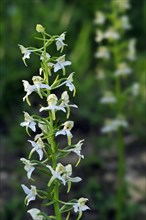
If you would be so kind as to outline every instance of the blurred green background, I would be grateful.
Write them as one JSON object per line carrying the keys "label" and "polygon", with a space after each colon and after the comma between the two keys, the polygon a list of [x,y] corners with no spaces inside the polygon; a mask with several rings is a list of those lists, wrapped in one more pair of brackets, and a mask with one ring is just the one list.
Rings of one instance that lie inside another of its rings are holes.
{"label": "blurred green background", "polygon": [[[77,188],[73,188],[73,195],[77,196],[84,195],[84,197],[89,197],[89,206],[93,210],[84,215],[83,219],[98,220],[114,219],[116,199],[115,193],[111,189],[115,176],[115,172],[109,168],[109,163],[116,167],[115,150],[111,147],[113,146],[111,138],[107,138],[100,133],[105,109],[100,106],[98,102],[99,98],[99,81],[96,80],[96,68],[97,60],[93,57],[97,47],[95,40],[95,26],[93,22],[96,10],[102,10],[104,4],[110,4],[110,0],[10,0],[1,0],[1,5],[0,9],[1,13],[0,29],[1,35],[0,57],[1,65],[1,122],[0,126],[1,130],[1,196],[0,200],[1,206],[1,215],[3,220],[17,220],[28,219],[26,213],[26,209],[23,204],[24,195],[20,186],[25,179],[23,167],[19,160],[19,158],[27,155],[28,149],[26,146],[27,140],[27,136],[24,129],[19,126],[20,122],[23,121],[23,116],[22,111],[28,109],[27,104],[22,101],[24,94],[22,82],[23,79],[30,81],[33,75],[37,75],[39,67],[32,57],[28,62],[28,68],[25,67],[21,59],[22,56],[18,47],[18,43],[27,46],[34,45],[35,27],[37,23],[43,24],[50,34],[60,34],[67,30],[66,40],[67,46],[64,52],[72,63],[70,70],[76,73],[74,78],[77,91],[75,103],[79,106],[79,110],[72,114],[72,118],[75,122],[75,127],[74,132],[78,140],[85,138],[85,145],[83,151],[86,157],[77,170],[77,174],[81,173],[84,182]],[[146,5],[144,0],[131,0],[131,8],[128,12],[133,29],[129,31],[129,37],[135,37],[137,40],[137,60],[135,64],[135,72],[134,79],[143,86],[143,93],[135,102],[131,112],[127,112],[129,119],[134,121],[130,131],[133,139],[126,146],[126,157],[128,162],[133,159],[135,162],[131,168],[133,172],[137,171],[140,176],[136,179],[141,181],[136,190],[131,189],[131,196],[127,202],[127,208],[125,211],[125,219],[139,219],[143,220],[145,215],[143,206],[144,202],[143,194],[142,190],[146,181],[142,182],[144,168],[146,164],[144,151],[145,141],[145,123],[144,125],[145,113],[144,102],[145,96],[145,56],[144,52],[145,32],[144,34]],[[36,103],[34,101],[34,109]]]}

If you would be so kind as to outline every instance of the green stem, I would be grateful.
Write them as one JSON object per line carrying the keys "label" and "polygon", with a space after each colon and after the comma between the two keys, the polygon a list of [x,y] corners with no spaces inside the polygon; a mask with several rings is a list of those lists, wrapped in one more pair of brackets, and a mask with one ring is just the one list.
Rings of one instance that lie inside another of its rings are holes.
{"label": "green stem", "polygon": [[[124,197],[125,186],[124,184],[125,168],[124,163],[125,165],[125,154],[124,141],[123,132],[121,128],[119,128],[117,132],[117,141],[118,155],[118,159],[117,183],[117,207],[116,220],[122,220],[123,216],[123,215]],[[122,114],[123,110],[122,108],[123,104],[121,98],[121,92],[122,94],[121,88],[121,84],[120,77],[116,76],[115,83],[115,90],[117,99],[117,103],[115,107],[115,111],[118,115],[121,114]],[[119,58],[120,50],[117,43],[115,42],[113,46],[114,63],[115,69],[116,69],[120,60]],[[117,10],[116,9],[114,5],[113,6],[113,17],[112,19],[113,25],[116,29],[116,22],[118,18]]]}
{"label": "green stem", "polygon": [[[56,145],[54,138],[54,134],[53,133],[54,131],[53,120],[51,112],[49,112],[50,125],[49,126],[49,131],[51,135],[48,139],[47,138],[49,144],[51,145],[52,153],[52,165],[53,169],[56,169],[57,164],[56,149],[57,148]],[[54,195],[54,208],[55,216],[57,220],[62,220],[60,211],[59,206],[59,201],[58,203],[59,197],[59,188],[57,180],[55,180],[54,183],[54,191],[53,189]],[[46,81],[46,85],[47,84],[49,85],[48,68],[46,60],[46,49],[45,38],[45,34],[43,34],[44,44],[44,62],[43,60],[45,70],[44,73],[44,77]],[[50,92],[48,89],[47,95],[51,94],[50,93]]]}
{"label": "green stem", "polygon": [[[54,207],[55,215],[57,220],[61,220],[61,218],[62,220],[60,211],[59,206],[59,189],[58,182],[56,179],[54,182]],[[51,146],[52,152],[52,165],[53,169],[55,169],[57,164],[56,151],[56,144],[54,139],[54,135],[53,135],[50,137],[49,142]],[[51,134],[53,134],[53,121],[52,116],[50,111],[49,117],[50,115],[50,130]]]}
{"label": "green stem", "polygon": [[118,177],[117,186],[118,184],[117,193],[118,206],[117,209],[116,220],[122,220],[123,213],[124,197],[124,182],[125,166],[124,168],[125,161],[125,157],[124,152],[125,152],[124,148],[123,137],[122,131],[120,128],[118,131],[118,138],[117,136],[118,140],[118,170]]}

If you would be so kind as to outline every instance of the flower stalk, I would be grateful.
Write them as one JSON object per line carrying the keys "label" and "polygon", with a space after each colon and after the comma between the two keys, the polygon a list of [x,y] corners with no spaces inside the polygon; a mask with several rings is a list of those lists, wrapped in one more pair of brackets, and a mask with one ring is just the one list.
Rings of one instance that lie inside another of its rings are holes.
{"label": "flower stalk", "polygon": [[[97,33],[95,40],[99,45],[97,52],[95,53],[95,57],[101,60],[101,64],[97,69],[97,79],[101,81],[101,85],[103,85],[102,91],[104,95],[100,100],[100,104],[108,105],[111,111],[111,113],[116,115],[116,119],[107,119],[104,125],[101,130],[102,133],[110,133],[115,132],[116,134],[118,159],[117,166],[117,207],[116,220],[123,220],[123,215],[125,191],[125,153],[124,132],[124,128],[128,128],[128,123],[125,118],[126,113],[125,108],[127,104],[127,99],[129,94],[127,93],[128,89],[123,87],[123,83],[130,75],[133,72],[130,66],[132,62],[136,59],[135,50],[135,42],[132,38],[129,42],[125,42],[124,38],[125,34],[131,27],[128,17],[125,13],[131,7],[128,0],[124,0],[120,1],[116,0],[112,0],[110,4],[110,8],[106,13],[101,12],[96,14],[95,24],[98,24],[98,28]],[[111,25],[106,30],[102,29],[106,27],[106,22]],[[113,68],[111,72],[107,69]],[[108,68],[108,63],[109,65],[110,68]],[[112,87],[111,84],[111,79],[112,81]],[[112,88],[110,91],[109,87]]]}
{"label": "flower stalk", "polygon": [[[65,165],[61,164],[60,159],[73,152],[79,157],[76,166],[80,163],[81,158],[85,157],[80,153],[83,140],[79,141],[76,145],[72,143],[73,134],[71,132],[74,125],[74,122],[70,120],[66,121],[70,116],[70,108],[72,107],[77,108],[78,105],[70,104],[70,98],[68,92],[65,90],[59,99],[56,94],[60,87],[68,87],[73,96],[75,95],[75,87],[73,83],[73,73],[66,77],[67,72],[65,68],[71,64],[71,62],[65,60],[65,55],[59,56],[51,56],[48,52],[48,47],[55,42],[56,46],[57,52],[63,52],[64,47],[68,45],[64,43],[65,37],[65,33],[53,36],[47,34],[45,29],[42,25],[38,24],[35,30],[43,36],[37,39],[42,40],[43,44],[40,48],[29,47],[29,48],[19,45],[21,51],[23,55],[22,60],[27,67],[26,59],[29,59],[31,54],[33,53],[39,57],[41,62],[39,72],[40,76],[33,76],[31,81],[35,84],[31,85],[25,80],[23,80],[24,91],[27,92],[22,101],[26,100],[28,105],[31,106],[31,103],[28,97],[35,92],[44,100],[47,102],[47,106],[41,106],[38,115],[31,115],[24,111],[24,121],[20,124],[22,127],[26,127],[26,131],[31,138],[33,132],[41,131],[41,133],[35,134],[34,140],[28,140],[32,147],[32,149],[29,154],[28,159],[21,158],[21,161],[25,164],[24,168],[27,173],[27,176],[30,182],[32,180],[31,176],[36,174],[35,173],[36,168],[40,172],[47,174],[49,176],[48,183],[46,183],[46,189],[42,189],[32,184],[30,189],[22,183],[23,190],[27,195],[25,199],[26,205],[38,198],[48,200],[51,202],[44,204],[47,206],[54,206],[54,215],[49,215],[42,211],[36,208],[27,211],[34,220],[46,220],[50,219],[63,220],[65,218],[69,220],[71,210],[78,214],[77,219],[81,219],[83,211],[84,211],[90,208],[85,204],[88,199],[84,198],[82,202],[79,200],[74,199],[68,202],[60,201],[59,195],[61,189],[61,185],[66,186],[67,184],[67,194],[70,190],[72,181],[74,183],[81,181],[81,177],[72,177],[72,165],[70,164]],[[66,146],[62,146],[62,142],[58,144],[57,137],[59,135],[63,135],[67,136]],[[60,111],[62,111],[65,116],[62,123],[58,125]],[[41,115],[43,111],[47,112],[46,118]],[[54,78],[52,74],[58,74],[53,82],[52,82]],[[34,176],[33,179],[36,182]]]}

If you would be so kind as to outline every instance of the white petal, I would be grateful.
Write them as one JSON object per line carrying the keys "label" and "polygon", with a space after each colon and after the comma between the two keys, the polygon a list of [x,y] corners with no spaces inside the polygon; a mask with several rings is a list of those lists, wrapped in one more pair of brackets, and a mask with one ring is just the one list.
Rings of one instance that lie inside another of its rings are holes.
{"label": "white petal", "polygon": [[36,169],[33,167],[31,167],[29,171],[28,170],[27,175],[28,179],[30,179],[32,174],[32,172]]}
{"label": "white petal", "polygon": [[30,214],[33,219],[35,219],[40,212],[40,210],[36,208],[33,208],[27,211],[29,214]]}
{"label": "white petal", "polygon": [[55,171],[53,169],[50,165],[45,166],[48,168],[49,168],[52,174],[53,175]]}
{"label": "white petal", "polygon": [[49,86],[45,84],[41,84],[40,87],[41,88],[45,88],[49,90],[50,90],[50,86]]}
{"label": "white petal", "polygon": [[69,178],[69,181],[74,182],[80,182],[82,179],[79,177],[72,177],[74,178]]}
{"label": "white petal", "polygon": [[29,125],[29,126],[34,133],[36,130],[36,126],[35,128],[36,124],[35,122],[31,122]]}
{"label": "white petal", "polygon": [[62,181],[63,185],[67,184],[66,183],[66,180],[62,177],[60,175],[56,178]]}
{"label": "white petal", "polygon": [[54,65],[54,72],[56,72],[60,69],[62,68],[60,64],[59,65],[58,63]]}
{"label": "white petal", "polygon": [[84,211],[88,209],[91,209],[86,205],[85,205],[81,207],[82,211]]}
{"label": "white petal", "polygon": [[29,122],[24,122],[20,123],[20,126],[24,127],[29,125]]}
{"label": "white petal", "polygon": [[79,108],[78,107],[78,106],[74,104],[73,105],[69,105],[69,107]]}
{"label": "white petal", "polygon": [[38,146],[34,141],[29,140],[27,141],[30,142],[33,148],[34,147],[35,149],[39,147]]}
{"label": "white petal", "polygon": [[59,110],[63,110],[61,111],[66,112],[65,108],[61,106],[54,106],[54,109]]}
{"label": "white petal", "polygon": [[78,204],[74,204],[73,206],[74,210],[74,212],[78,212],[79,211],[78,206]]}
{"label": "white petal", "polygon": [[71,82],[67,82],[66,85],[68,88],[69,86],[69,90],[72,91],[76,88],[74,86]]}
{"label": "white petal", "polygon": [[66,135],[66,131],[65,130],[61,130],[61,131],[56,132],[55,136],[62,135]]}
{"label": "white petal", "polygon": [[30,201],[34,201],[36,199],[36,195],[28,195],[27,198],[27,204],[28,206]]}
{"label": "white petal", "polygon": [[21,186],[26,194],[28,195],[31,191],[28,187],[23,184]]}
{"label": "white petal", "polygon": [[62,47],[62,45],[60,41],[58,40],[56,43],[57,51],[61,49]]}
{"label": "white petal", "polygon": [[65,61],[61,64],[64,66],[72,65],[71,64],[71,62],[69,61]]}
{"label": "white petal", "polygon": [[40,112],[46,110],[44,111],[48,110],[51,110],[51,107],[49,106],[45,107],[41,107],[40,111],[39,109]]}
{"label": "white petal", "polygon": [[41,150],[40,148],[36,150],[39,155],[39,159],[42,160],[43,156],[43,153],[42,148]]}

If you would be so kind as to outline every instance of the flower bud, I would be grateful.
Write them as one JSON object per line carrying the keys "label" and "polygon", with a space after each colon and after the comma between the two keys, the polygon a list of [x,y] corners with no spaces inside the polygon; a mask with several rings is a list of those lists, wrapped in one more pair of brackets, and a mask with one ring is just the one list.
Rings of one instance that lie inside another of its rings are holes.
{"label": "flower bud", "polygon": [[40,33],[42,33],[46,30],[45,29],[41,24],[37,24],[36,27],[36,31]]}

